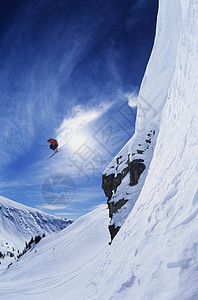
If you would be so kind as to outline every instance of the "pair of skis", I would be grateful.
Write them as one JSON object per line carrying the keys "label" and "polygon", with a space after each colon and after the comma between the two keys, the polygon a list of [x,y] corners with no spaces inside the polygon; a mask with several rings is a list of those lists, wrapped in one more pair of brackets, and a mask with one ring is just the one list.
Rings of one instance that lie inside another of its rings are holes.
{"label": "pair of skis", "polygon": [[[55,151],[44,160],[47,160],[53,157],[54,156],[63,149],[64,145],[56,149],[56,151]],[[48,145],[39,144],[37,144],[41,146],[50,147]]]}
{"label": "pair of skis", "polygon": [[44,160],[47,160],[52,157],[54,156],[63,149],[63,145],[62,147],[58,148],[57,149],[56,153],[55,151],[49,156]]}

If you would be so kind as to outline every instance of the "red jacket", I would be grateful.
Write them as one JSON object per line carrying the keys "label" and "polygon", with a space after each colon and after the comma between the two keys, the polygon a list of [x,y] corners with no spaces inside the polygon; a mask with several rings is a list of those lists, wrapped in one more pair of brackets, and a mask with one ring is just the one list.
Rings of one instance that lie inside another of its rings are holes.
{"label": "red jacket", "polygon": [[58,145],[58,144],[57,140],[51,138],[47,141],[53,145],[53,146]]}

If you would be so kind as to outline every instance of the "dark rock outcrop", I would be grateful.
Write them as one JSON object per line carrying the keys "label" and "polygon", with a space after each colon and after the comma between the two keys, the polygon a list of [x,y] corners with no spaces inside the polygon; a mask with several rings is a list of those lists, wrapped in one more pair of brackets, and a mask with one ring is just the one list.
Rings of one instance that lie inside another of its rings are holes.
{"label": "dark rock outcrop", "polygon": [[[129,179],[128,184],[131,188],[139,183],[140,176],[149,165],[147,151],[153,152],[153,138],[155,134],[155,130],[150,130],[150,132],[146,134],[146,137],[144,136],[141,141],[135,142],[134,141],[135,149],[133,147],[133,152],[128,153],[127,155],[122,153],[114,159],[111,166],[109,166],[110,173],[104,173],[102,176],[102,188],[107,198],[107,202],[109,211],[109,216],[111,220],[109,226],[109,230],[111,238],[111,243],[113,239],[118,232],[124,220],[127,216],[127,211],[124,212],[122,208],[128,201],[132,201],[130,202],[129,207],[133,207],[138,197],[137,191],[133,198],[133,188],[129,194],[128,191],[123,191],[122,196],[121,196],[119,191],[120,199],[116,194],[117,189],[121,184],[126,175],[129,174]],[[145,175],[140,183],[140,191],[143,184]],[[144,162],[147,156],[147,164]],[[149,157],[153,157],[150,154]]]}
{"label": "dark rock outcrop", "polygon": [[113,217],[113,213],[114,214],[129,200],[127,199],[121,198],[123,199],[118,200],[120,201],[115,202],[113,201],[108,203],[109,215],[110,219],[111,218]]}
{"label": "dark rock outcrop", "polygon": [[[129,158],[127,162],[128,166],[123,169],[122,172],[117,174],[113,173],[109,175],[103,174],[102,177],[102,187],[104,191],[104,192],[108,199],[107,201],[109,212],[109,216],[112,220],[113,215],[124,205],[125,205],[128,200],[123,198],[116,202],[115,202],[111,200],[114,191],[115,194],[117,189],[117,188],[121,183],[125,176],[130,172],[130,180],[129,185],[132,186],[136,185],[142,172],[145,170],[144,160],[142,159],[134,159],[133,161],[129,162]],[[111,224],[113,225],[109,225],[109,229],[111,237],[111,242],[119,230],[120,226],[115,227],[115,224]]]}
{"label": "dark rock outcrop", "polygon": [[132,186],[138,183],[138,180],[141,174],[144,170],[145,169],[144,160],[142,159],[134,159],[133,161],[129,162],[127,161],[128,166],[123,169],[121,173],[115,174],[113,173],[109,175],[103,174],[102,177],[102,190],[103,188],[105,194],[108,199],[107,202],[111,199],[113,192],[116,192],[117,188],[121,183],[124,177],[130,172],[130,183],[128,183]]}
{"label": "dark rock outcrop", "polygon": [[109,242],[109,246],[110,245],[113,239],[120,229],[122,227],[118,226],[116,227],[114,223],[113,225],[109,225],[109,229],[111,237],[111,242]]}
{"label": "dark rock outcrop", "polygon": [[141,174],[145,169],[146,168],[143,162],[145,161],[142,159],[137,159],[133,160],[130,164],[130,186],[133,186],[137,184],[140,176]]}

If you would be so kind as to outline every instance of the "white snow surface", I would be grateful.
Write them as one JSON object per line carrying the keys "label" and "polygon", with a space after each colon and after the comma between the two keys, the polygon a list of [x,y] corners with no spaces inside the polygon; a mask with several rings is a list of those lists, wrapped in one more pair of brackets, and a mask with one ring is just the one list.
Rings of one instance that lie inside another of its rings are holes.
{"label": "white snow surface", "polygon": [[[147,173],[136,200],[121,228],[109,247],[109,236],[107,228],[108,220],[108,211],[105,205],[82,217],[65,229],[53,236],[43,239],[29,252],[23,256],[1,275],[0,288],[0,299],[35,299],[48,300],[55,299],[88,300],[122,300],[194,300],[198,299],[198,230],[197,226],[198,218],[198,129],[197,97],[198,93],[197,81],[198,75],[198,0],[183,1],[176,0],[172,1],[161,0],[155,43],[140,93],[145,99],[149,99],[149,105],[154,105],[154,110],[148,111],[148,116],[140,118],[140,110],[138,117],[136,134],[122,151],[127,153],[137,138],[139,130],[141,139],[145,128],[145,136],[151,122],[157,123],[158,131],[154,152],[148,155]],[[119,187],[119,195],[125,194],[126,185],[124,181]],[[111,164],[104,172],[111,172]]]}
{"label": "white snow surface", "polygon": [[148,122],[157,115],[160,114],[163,107],[166,102],[171,81],[173,76],[177,54],[178,46],[182,29],[185,23],[186,15],[189,4],[189,0],[173,0],[175,1],[160,0],[159,5],[155,41],[149,62],[142,82],[138,100],[138,108],[136,122],[136,131],[145,126],[145,123]]}
{"label": "white snow surface", "polygon": [[[14,261],[19,253],[21,253],[25,246],[25,242],[29,242],[31,238],[38,235],[42,236],[44,234],[47,236],[58,232],[66,227],[72,223],[72,221],[61,218],[47,214],[36,209],[31,208],[8,199],[0,196],[0,253],[5,254],[5,258],[0,258],[0,271],[6,267],[10,262]],[[10,254],[14,256],[10,257]]]}
{"label": "white snow surface", "polygon": [[108,228],[108,211],[106,205],[101,205],[94,211],[80,218],[65,229],[53,236],[47,237],[43,239],[30,251],[23,256],[1,275],[0,288],[0,299],[52,299],[86,299],[86,294],[82,295],[82,289],[84,289],[84,284],[97,266],[108,246],[109,237]]}

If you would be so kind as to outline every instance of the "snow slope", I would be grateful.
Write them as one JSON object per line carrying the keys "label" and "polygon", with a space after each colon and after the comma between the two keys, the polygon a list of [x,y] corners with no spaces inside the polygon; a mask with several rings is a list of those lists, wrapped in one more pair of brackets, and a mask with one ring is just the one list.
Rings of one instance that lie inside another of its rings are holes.
{"label": "snow slope", "polygon": [[[105,254],[104,263],[100,265],[92,277],[97,284],[97,299],[140,299],[144,300],[179,299],[185,300],[198,299],[198,231],[197,227],[198,217],[198,188],[197,184],[198,178],[198,131],[197,99],[198,91],[197,83],[198,75],[198,1],[191,1],[183,24],[178,46],[175,64],[171,82],[167,91],[168,99],[166,99],[159,123],[159,131],[153,157],[148,172],[143,188],[134,207],[112,243],[113,250]],[[91,282],[90,278],[89,295],[94,295],[95,286]],[[150,89],[155,91],[155,81]],[[161,81],[161,88],[164,88],[164,81]],[[103,276],[97,275],[103,272]]]}
{"label": "snow slope", "polygon": [[6,255],[4,259],[0,258],[0,271],[4,267],[8,265],[11,261],[15,260],[18,254],[23,250],[25,245],[25,241],[29,242],[29,240],[37,235],[51,235],[58,232],[72,223],[72,221],[61,218],[56,217],[42,212],[38,210],[28,207],[5,198],[0,195],[0,252]]}
{"label": "snow slope", "polygon": [[[140,93],[147,101],[148,115],[140,116],[142,109],[139,105],[136,133],[121,152],[127,157],[148,133],[152,123],[158,128],[154,147],[145,155],[146,173],[142,173],[141,188],[137,190],[135,203],[127,208],[127,213],[122,220],[122,226],[109,247],[109,235],[107,230],[108,212],[105,206],[101,206],[96,210],[82,217],[55,236],[45,238],[29,252],[22,257],[1,275],[0,288],[0,299],[32,299],[111,300],[130,299],[141,300],[198,300],[198,231],[197,227],[198,217],[198,161],[198,131],[197,101],[198,89],[197,85],[198,73],[198,0],[189,1],[179,0],[169,1],[161,0],[154,50],[151,56]],[[128,187],[129,179],[126,175],[113,197],[124,197],[127,187],[129,200],[134,196],[130,192],[133,187]],[[112,164],[104,171],[110,175]],[[125,162],[116,167],[123,169]],[[117,163],[118,155],[113,162]]]}
{"label": "snow slope", "polygon": [[43,239],[29,252],[23,256],[1,275],[0,288],[0,299],[58,299],[82,299],[87,296],[81,294],[84,287],[84,283],[96,267],[101,258],[102,254],[108,246],[109,235],[107,226],[108,222],[108,211],[106,205],[102,205],[94,211],[80,218],[68,227],[55,235]]}
{"label": "snow slope", "polygon": [[185,21],[187,11],[189,4],[189,0],[178,0],[170,1],[160,0],[159,5],[155,41],[149,62],[142,82],[138,100],[138,106],[136,124],[136,131],[140,129],[143,125],[144,128],[148,122],[157,115],[160,114],[163,107],[167,100],[169,87],[173,76],[177,54],[178,44],[180,39],[180,35]]}
{"label": "snow slope", "polygon": [[[109,227],[112,241],[116,233],[123,224],[137,200],[144,184],[153,155],[159,130],[161,114],[163,108],[169,96],[170,86],[174,74],[177,57],[179,50],[181,33],[184,27],[189,4],[189,0],[176,0],[171,2],[164,1],[160,1],[158,15],[155,41],[152,52],[141,86],[140,92],[138,98],[138,106],[136,124],[136,131],[134,135],[131,139],[112,161],[103,173],[103,188],[108,199],[108,204],[110,212],[111,221]],[[130,178],[138,175],[137,174],[141,176],[133,187]],[[145,169],[140,175],[140,162],[144,165]],[[121,185],[119,181],[120,176],[123,180]],[[125,201],[127,201],[126,205],[122,206]],[[124,176],[127,171],[128,164],[128,173]],[[112,191],[112,197],[109,197]]]}

